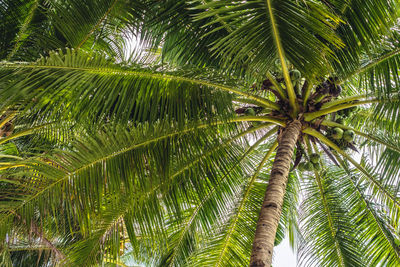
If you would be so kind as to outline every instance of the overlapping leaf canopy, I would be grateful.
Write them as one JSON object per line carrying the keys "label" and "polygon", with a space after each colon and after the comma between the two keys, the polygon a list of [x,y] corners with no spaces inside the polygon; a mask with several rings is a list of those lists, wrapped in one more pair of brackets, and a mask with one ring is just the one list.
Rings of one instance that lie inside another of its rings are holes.
{"label": "overlapping leaf canopy", "polygon": [[[251,86],[262,81],[275,66],[276,59],[284,58],[308,79],[316,82],[329,75],[340,79],[344,89],[337,103],[321,107],[328,113],[352,97],[365,102],[358,112],[346,120],[347,127],[355,130],[362,160],[332,144],[328,139],[310,130],[306,133],[320,140],[318,149],[332,148],[338,167],[327,157],[323,172],[304,175],[296,170],[290,175],[276,245],[287,235],[298,252],[300,264],[330,266],[394,266],[400,264],[399,236],[400,188],[398,161],[400,157],[399,76],[399,4],[398,0],[336,1],[254,0],[242,1],[60,0],[3,0],[0,5],[0,90],[1,128],[12,121],[11,134],[0,139],[0,261],[4,266],[59,265],[73,266],[146,264],[152,266],[245,266],[248,261],[260,207],[269,177],[279,126],[285,126],[285,121],[267,116],[238,116],[234,110],[244,105],[257,106],[265,110],[280,110],[271,93],[251,90]],[[130,61],[126,47],[130,36],[137,36],[144,56]],[[325,125],[335,125],[326,120]]]}

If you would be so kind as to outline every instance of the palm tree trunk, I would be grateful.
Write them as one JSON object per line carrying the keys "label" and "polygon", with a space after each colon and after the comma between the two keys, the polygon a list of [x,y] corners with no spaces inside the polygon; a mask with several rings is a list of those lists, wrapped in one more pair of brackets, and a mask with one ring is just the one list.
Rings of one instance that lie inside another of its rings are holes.
{"label": "palm tree trunk", "polygon": [[293,154],[295,145],[300,134],[302,125],[297,119],[287,125],[280,140],[275,158],[272,168],[269,181],[260,213],[255,235],[250,262],[250,267],[264,267],[271,266],[274,243],[277,229],[281,213],[291,161]]}

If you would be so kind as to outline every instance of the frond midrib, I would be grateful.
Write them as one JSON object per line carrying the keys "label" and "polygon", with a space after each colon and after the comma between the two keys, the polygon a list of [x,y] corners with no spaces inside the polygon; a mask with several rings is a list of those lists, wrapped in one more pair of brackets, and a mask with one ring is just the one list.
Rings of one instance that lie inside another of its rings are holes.
{"label": "frond midrib", "polygon": [[131,70],[127,70],[112,68],[108,66],[100,67],[79,67],[65,66],[57,65],[59,66],[54,66],[39,64],[34,64],[19,62],[21,63],[14,63],[7,62],[3,63],[0,63],[0,66],[6,68],[19,69],[23,68],[38,69],[60,69],[74,71],[79,71],[99,74],[106,75],[117,75],[134,76],[155,79],[177,81],[184,82],[216,88],[225,91],[236,94],[241,96],[246,97],[257,102],[262,106],[275,109],[276,110],[280,109],[279,105],[267,99],[248,93],[242,91],[229,86],[198,79],[191,78],[175,75],[169,74],[155,73],[151,73],[147,71]]}
{"label": "frond midrib", "polygon": [[107,17],[111,12],[115,6],[118,1],[119,0],[114,0],[114,2],[112,4],[105,13],[94,26],[82,40],[78,45],[76,48],[79,49],[90,37],[96,30],[105,20]]}
{"label": "frond midrib", "polygon": [[278,145],[278,141],[275,141],[272,145],[270,149],[260,163],[255,172],[251,178],[249,182],[246,190],[239,205],[238,209],[235,214],[233,221],[230,226],[227,235],[224,240],[224,244],[223,249],[222,249],[215,266],[220,266],[221,261],[228,245],[234,229],[238,220],[245,203],[252,187],[255,181],[262,169],[265,164],[270,157],[273,152]]}
{"label": "frond midrib", "polygon": [[[168,179],[162,182],[155,186],[145,194],[142,198],[145,198],[152,194],[156,192],[156,190],[160,188],[166,184],[170,184],[175,178],[184,172],[184,171],[189,169],[202,159],[224,147],[228,145],[235,140],[241,137],[259,129],[260,128],[264,126],[262,125],[258,125],[260,126],[253,127],[246,131],[239,134],[228,140],[222,144],[219,145],[206,153],[200,155],[195,159],[191,160],[188,164],[184,165],[183,167],[176,171],[171,175],[169,175]],[[242,160],[237,160],[240,161]]]}
{"label": "frond midrib", "polygon": [[359,164],[352,158],[335,144],[326,137],[320,133],[311,128],[307,128],[303,130],[303,132],[308,134],[317,138],[327,145],[335,150],[341,155],[349,161],[362,173],[368,178],[366,179],[375,186],[388,198],[399,208],[400,208],[400,204],[396,198],[392,195],[378,182]]}
{"label": "frond midrib", "polygon": [[[215,193],[217,188],[219,188],[222,184],[221,182],[225,180],[225,179],[229,176],[225,175],[224,176],[218,185],[218,186],[214,187],[201,202],[185,225],[185,229],[181,232],[178,243],[179,245],[182,241],[185,233],[186,233],[194,219],[194,217],[198,214],[199,210],[203,207],[204,203]],[[235,165],[242,161],[245,157],[245,155],[249,153],[255,149],[261,142],[269,137],[273,134],[274,130],[275,129],[272,129],[266,134],[261,138],[251,147],[246,152],[238,161]],[[172,260],[170,260],[170,266],[173,262],[173,260],[176,256],[177,252],[177,250],[175,249],[172,256]],[[171,178],[176,177],[174,176],[178,175],[187,168],[184,168],[172,175]],[[230,140],[231,141],[244,135],[243,132]],[[257,126],[250,129],[251,130],[261,126]],[[249,131],[249,129],[246,133],[246,135]],[[227,145],[226,143],[222,145]],[[155,189],[159,187],[158,185]],[[199,160],[198,158],[197,161]],[[217,265],[218,267],[218,262]]]}
{"label": "frond midrib", "polygon": [[341,81],[342,83],[352,77],[365,72],[379,64],[387,60],[400,54],[400,47],[382,55],[375,59],[371,60],[366,64],[365,64],[358,69],[353,72],[349,74]]}
{"label": "frond midrib", "polygon": [[319,174],[317,171],[314,171],[319,191],[324,207],[324,209],[327,215],[328,219],[328,224],[330,229],[331,235],[334,241],[337,254],[340,260],[340,266],[344,267],[347,265],[345,265],[341,249],[338,241],[336,237],[336,231],[335,231],[331,213],[330,212],[324,192]]}
{"label": "frond midrib", "polygon": [[[30,198],[14,209],[9,211],[10,212],[6,217],[5,215],[0,222],[2,222],[11,215],[28,203],[32,201],[50,189],[68,179],[72,176],[94,165],[112,158],[127,152],[131,150],[151,144],[168,138],[182,134],[186,134],[192,131],[208,127],[223,124],[228,122],[225,121],[220,121],[212,123],[197,125],[197,126],[174,132],[159,136],[149,140],[144,141],[140,143],[134,144],[118,151],[116,151],[110,154],[94,160],[93,161],[78,168],[71,172],[66,173],[66,175],[58,179],[57,180],[38,192]],[[241,117],[230,120],[229,122],[233,123],[234,122],[247,121],[246,117]],[[26,165],[21,165],[22,167]]]}
{"label": "frond midrib", "polygon": [[[392,241],[384,230],[381,224],[377,218],[375,213],[368,202],[365,199],[363,194],[360,189],[354,182],[350,177],[346,176],[353,186],[356,189],[357,193],[364,203],[367,208],[368,212],[372,215],[376,224],[378,225],[379,229],[384,236],[387,241],[391,246],[395,252],[396,253],[398,262],[400,263],[400,252],[396,245]],[[347,167],[345,167],[344,163],[336,153],[334,155],[337,160],[339,161],[349,175],[349,171]]]}
{"label": "frond midrib", "polygon": [[297,113],[297,109],[298,109],[296,101],[296,94],[295,94],[292,82],[290,78],[288,68],[285,61],[285,57],[284,52],[280,38],[278,29],[276,23],[273,11],[272,6],[271,0],[266,0],[267,8],[267,10],[272,28],[272,32],[275,42],[275,43],[281,63],[282,67],[283,74],[287,87],[287,91],[290,105],[295,113]]}
{"label": "frond midrib", "polygon": [[16,37],[14,46],[10,53],[8,55],[6,59],[6,60],[10,60],[15,54],[19,49],[21,45],[21,42],[26,31],[33,18],[33,16],[36,10],[39,6],[39,0],[36,0],[35,3],[33,3],[28,15],[25,19],[23,24],[21,26],[19,32],[18,32]]}

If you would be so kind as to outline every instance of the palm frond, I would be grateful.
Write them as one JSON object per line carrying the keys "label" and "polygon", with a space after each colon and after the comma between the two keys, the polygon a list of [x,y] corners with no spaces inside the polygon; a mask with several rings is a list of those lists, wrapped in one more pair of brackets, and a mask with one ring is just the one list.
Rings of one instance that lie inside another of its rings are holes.
{"label": "palm frond", "polygon": [[0,15],[2,19],[0,26],[2,34],[1,37],[1,59],[12,58],[25,38],[26,38],[28,26],[32,19],[34,13],[38,6],[39,1],[24,1],[18,0],[16,1],[4,1],[1,6],[0,11]]}
{"label": "palm frond", "polygon": [[321,172],[321,174],[317,172],[307,177],[304,185],[305,199],[301,205],[301,229],[306,244],[300,245],[299,252],[300,262],[307,266],[319,265],[326,266],[360,266],[365,264],[357,237],[357,228],[347,211],[348,202],[347,195],[340,193],[344,188],[342,181],[332,179],[334,176],[326,171]]}
{"label": "palm frond", "polygon": [[360,68],[360,62],[363,58],[365,54],[371,53],[371,50],[377,47],[377,43],[382,43],[382,36],[387,35],[391,28],[396,22],[398,15],[398,5],[397,1],[372,0],[364,1],[345,1],[339,0],[326,2],[346,23],[340,24],[336,31],[338,35],[345,44],[343,48],[334,50],[338,61],[334,63],[335,67],[335,72],[341,76],[345,76],[356,71]]}
{"label": "palm frond", "polygon": [[95,43],[104,38],[109,38],[113,35],[120,34],[124,30],[129,27],[133,28],[137,27],[138,20],[146,8],[141,1],[128,2],[115,0],[87,1],[64,0],[62,1],[51,2],[50,7],[52,11],[51,18],[56,28],[60,31],[71,47],[78,48],[85,46],[89,49]]}
{"label": "palm frond", "polygon": [[42,54],[53,49],[62,48],[66,47],[66,42],[57,32],[51,22],[49,15],[49,1],[36,0],[26,1],[16,0],[18,1],[3,1],[0,12],[2,19],[0,25],[2,36],[2,53],[0,58],[4,60],[35,60]]}
{"label": "palm frond", "polygon": [[[148,7],[152,10],[144,15],[144,23],[140,30],[139,35],[143,45],[155,49],[160,48],[161,52],[162,61],[168,62],[174,65],[183,66],[187,65],[213,67],[217,68],[222,66],[223,57],[217,56],[213,56],[210,52],[210,45],[217,39],[228,34],[229,30],[225,28],[213,33],[214,29],[218,29],[222,26],[225,27],[225,22],[222,24],[210,25],[206,26],[206,24],[213,21],[213,19],[206,19],[198,21],[194,20],[195,16],[202,12],[194,7],[205,1],[200,1],[190,2],[182,0],[167,0],[160,2],[154,2]],[[240,75],[244,68],[240,63],[234,70],[235,75]]]}
{"label": "palm frond", "polygon": [[95,120],[114,119],[142,121],[154,121],[161,117],[183,122],[187,119],[198,119],[204,116],[211,116],[216,113],[231,117],[233,93],[257,102],[264,106],[276,109],[277,105],[266,99],[242,91],[237,84],[232,86],[221,81],[216,74],[178,71],[166,73],[149,69],[127,69],[109,62],[101,56],[92,55],[85,53],[69,50],[65,53],[53,53],[50,57],[45,58],[34,64],[3,64],[3,76],[8,82],[13,75],[10,83],[3,80],[4,90],[1,98],[7,101],[2,104],[6,106],[22,101],[26,101],[25,110],[35,108],[45,117],[58,117],[63,116],[70,117],[79,109],[79,117],[91,118]]}
{"label": "palm frond", "polygon": [[359,229],[362,229],[359,233],[360,243],[364,248],[368,262],[374,265],[379,264],[383,264],[394,265],[398,264],[400,258],[399,255],[400,251],[396,242],[400,238],[394,234],[393,229],[385,218],[385,215],[381,212],[384,208],[380,205],[374,202],[373,194],[369,193],[366,187],[356,178],[358,174],[356,170],[352,170],[339,158],[337,158],[344,170],[339,170],[335,171],[336,175],[340,177],[340,180],[347,180],[346,184],[351,186],[348,191],[352,198],[350,211]]}
{"label": "palm frond", "polygon": [[31,3],[29,3],[29,10],[23,22],[20,27],[15,39],[12,43],[13,43],[13,47],[12,49],[7,56],[7,60],[10,60],[17,52],[22,43],[26,37],[28,27],[32,20],[35,12],[39,5],[39,0],[35,0],[37,1],[31,1]]}
{"label": "palm frond", "polygon": [[[219,25],[213,32],[226,31],[225,26],[219,26],[222,19],[233,31],[217,39],[213,43],[212,50],[219,54],[224,56],[227,62],[243,62],[262,73],[266,73],[271,67],[278,54],[277,49],[284,53],[290,62],[303,73],[311,75],[326,62],[326,58],[330,57],[332,51],[324,44],[324,40],[340,47],[341,43],[330,26],[340,20],[322,5],[312,2],[284,1],[245,1],[219,1],[204,4],[196,7],[205,11],[196,16],[197,21],[219,15],[217,19],[205,25]],[[280,45],[276,46],[274,38],[278,37]],[[331,19],[332,24],[325,22],[327,18]],[[316,38],[317,34],[321,39]],[[306,56],[307,61],[303,60]]]}
{"label": "palm frond", "polygon": [[368,119],[376,120],[377,124],[380,124],[381,128],[383,128],[389,133],[393,134],[399,132],[400,126],[400,121],[399,117],[400,113],[399,104],[400,104],[400,100],[398,96],[394,96],[382,99],[381,103],[377,103],[374,107],[373,111],[369,113]]}
{"label": "palm frond", "polygon": [[275,151],[276,144],[269,145],[269,150],[257,164],[257,170],[246,178],[242,183],[240,189],[234,198],[234,202],[230,209],[230,216],[226,218],[221,218],[221,224],[212,231],[212,235],[208,234],[205,245],[196,252],[191,259],[190,264],[197,266],[211,265],[220,266],[230,265],[232,266],[245,264],[250,256],[250,250],[257,220],[250,214],[257,214],[260,206],[255,203],[261,203],[263,198],[264,192],[266,187],[264,170],[261,174],[264,164],[271,159],[271,154]]}
{"label": "palm frond", "polygon": [[[24,161],[29,167],[18,172],[13,171],[15,176],[19,173],[23,177],[15,179],[22,185],[26,175],[31,176],[35,184],[30,187],[30,191],[23,190],[20,198],[7,199],[1,212],[6,216],[2,219],[3,231],[9,229],[13,214],[19,213],[28,221],[37,211],[44,214],[49,213],[59,217],[57,207],[62,207],[61,211],[66,213],[67,219],[61,218],[60,225],[72,220],[80,226],[80,231],[89,239],[80,241],[72,246],[71,256],[73,260],[83,259],[82,254],[94,261],[102,259],[98,254],[108,246],[115,246],[116,242],[103,240],[107,245],[99,245],[98,241],[107,233],[95,227],[103,224],[96,217],[105,218],[100,211],[104,205],[113,205],[125,192],[136,200],[129,207],[140,207],[124,219],[125,224],[140,225],[141,235],[150,236],[163,231],[166,225],[161,219],[168,213],[172,221],[181,222],[183,216],[189,212],[187,204],[206,199],[207,194],[215,190],[217,185],[224,182],[219,177],[228,175],[230,182],[221,187],[231,192],[232,181],[239,181],[236,177],[244,177],[241,172],[245,169],[237,163],[243,146],[221,144],[220,139],[209,131],[202,133],[201,128],[207,129],[211,125],[204,125],[180,131],[170,127],[154,131],[156,126],[137,128],[130,133],[123,127],[113,124],[109,130],[104,130],[89,137],[80,138],[71,145],[72,152],[60,151],[58,155],[46,156],[53,166],[41,161]],[[224,141],[228,144],[246,134],[240,134],[231,140]],[[215,207],[214,198],[210,198],[211,207]],[[255,127],[244,133],[250,133],[259,129]],[[217,143],[210,147],[210,140]],[[154,137],[154,132],[163,133]],[[226,202],[226,197],[222,197],[222,203]],[[94,254],[83,254],[92,250]],[[268,136],[276,132],[268,131]],[[163,179],[170,180],[163,184]],[[113,224],[113,220],[105,225]],[[203,215],[200,220],[206,220]],[[39,175],[32,175],[39,171]],[[183,136],[192,136],[189,139]],[[84,191],[78,189],[85,187]],[[217,196],[222,192],[217,191]],[[12,181],[11,176],[8,181]]]}
{"label": "palm frond", "polygon": [[335,144],[327,138],[314,130],[305,129],[304,132],[313,136],[319,138],[319,140],[333,149],[347,160],[364,175],[361,177],[370,184],[371,188],[375,193],[377,198],[381,199],[382,203],[385,203],[389,208],[391,213],[395,213],[400,208],[400,204],[399,199],[396,192],[392,192],[392,186],[385,184],[384,180],[379,177],[382,175],[373,174],[368,166],[364,166],[358,163],[349,155],[341,149]]}
{"label": "palm frond", "polygon": [[105,206],[100,218],[93,218],[96,223],[93,227],[91,232],[88,237],[77,242],[70,246],[66,264],[74,266],[92,266],[96,264],[105,262],[105,258],[116,260],[120,259],[120,245],[123,240],[125,235],[123,225],[123,217],[129,210],[128,206],[133,203],[126,197],[121,196],[126,202],[121,202],[116,206],[112,205],[110,206]]}
{"label": "palm frond", "polygon": [[[188,260],[192,252],[198,253],[194,250],[200,246],[196,243],[209,236],[210,232],[213,232],[220,222],[225,222],[227,218],[224,218],[221,214],[229,213],[234,205],[233,200],[237,198],[238,194],[242,191],[246,181],[246,174],[242,173],[235,179],[238,181],[230,181],[232,169],[224,175],[219,185],[212,188],[208,194],[199,200],[199,204],[193,211],[188,219],[184,221],[182,225],[177,228],[177,232],[173,233],[168,239],[173,241],[168,242],[170,248],[166,251],[158,264],[163,266],[168,265],[184,265]],[[240,162],[244,161],[246,166],[247,172],[251,172],[251,166],[256,162],[250,156],[257,147],[277,131],[274,127],[242,154],[233,168],[238,167],[240,163],[242,170],[245,166]],[[208,218],[212,213],[211,220]]]}

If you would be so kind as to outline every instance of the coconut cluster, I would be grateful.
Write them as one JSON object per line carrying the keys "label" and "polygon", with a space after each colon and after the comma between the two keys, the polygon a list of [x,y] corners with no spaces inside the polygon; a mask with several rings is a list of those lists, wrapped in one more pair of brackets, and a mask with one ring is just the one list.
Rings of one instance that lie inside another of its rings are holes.
{"label": "coconut cluster", "polygon": [[[300,114],[299,119],[305,127],[312,128],[328,137],[334,143],[343,150],[349,148],[357,151],[354,141],[354,132],[350,130],[344,130],[346,126],[338,127],[328,127],[322,123],[327,117],[339,124],[343,125],[343,121],[350,117],[357,108],[352,107],[327,115],[321,116],[311,121],[306,121],[302,115],[318,111],[327,103],[337,98],[343,92],[337,77],[321,77],[317,85],[310,87],[308,80],[304,78],[299,70],[295,69],[293,65],[287,64],[290,78],[296,98],[297,106],[297,114]],[[261,95],[268,92],[275,95],[275,103],[279,106],[279,110],[265,108],[253,105],[239,107],[236,111],[237,114],[251,116],[256,116],[262,114],[284,121],[288,121],[292,120],[293,112],[292,106],[287,96],[283,96],[281,90],[286,90],[287,86],[278,60],[276,63],[276,67],[261,84],[254,83],[251,89],[252,91]],[[293,169],[297,168],[301,171],[317,171],[321,170],[321,155],[318,153],[308,153],[303,149],[304,140],[301,136],[297,142],[297,153],[294,162]],[[332,159],[333,157],[327,146],[326,148],[322,143],[321,146],[327,155]],[[319,141],[310,136],[310,140],[314,145]],[[278,130],[278,141],[283,129],[281,126]],[[258,125],[261,122],[250,122],[251,127]],[[351,106],[354,102],[347,102]]]}
{"label": "coconut cluster", "polygon": [[354,138],[355,134],[354,131],[350,130],[344,130],[338,127],[336,127],[328,129],[327,136],[330,139],[338,146],[342,149],[344,150],[348,148],[352,145],[354,145]]}
{"label": "coconut cluster", "polygon": [[[350,130],[345,130],[339,127],[332,127],[326,129],[326,135],[329,139],[343,150],[345,150],[348,148],[353,148],[354,150],[355,144],[354,139],[355,135],[354,131]],[[353,112],[357,111],[357,107],[352,107],[347,109],[341,110],[335,114],[336,119],[335,122],[339,124],[343,124],[345,119],[353,114]]]}
{"label": "coconut cluster", "polygon": [[308,160],[304,161],[299,163],[298,168],[298,170],[302,172],[305,171],[314,171],[312,170],[320,171],[321,169],[321,157],[319,153],[313,153],[308,156]]}
{"label": "coconut cluster", "polygon": [[[307,104],[303,105],[306,95],[306,91],[308,87],[308,83],[299,70],[295,69],[292,65],[287,62],[287,66],[289,67],[289,74],[290,78],[298,104],[299,114],[303,113],[319,111],[323,104],[328,102],[337,97],[341,93],[342,89],[338,83],[338,79],[335,77],[329,77],[326,79],[321,79],[320,83],[314,88],[313,92],[307,98]],[[276,60],[276,65],[271,74],[274,78],[274,82],[267,78],[260,84],[255,83],[251,88],[252,91],[258,94],[265,92],[270,92],[276,96],[276,103],[280,106],[280,110],[270,110],[268,115],[281,119],[287,119],[291,117],[291,106],[288,99],[282,96],[277,88],[275,88],[274,83],[277,82],[284,91],[287,87],[280,65],[280,60]],[[249,106],[247,107],[242,107],[237,109],[235,113],[253,116],[263,112],[263,109],[259,110],[257,106]]]}

